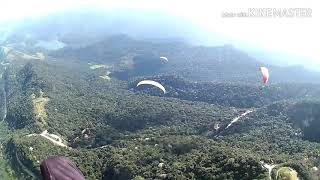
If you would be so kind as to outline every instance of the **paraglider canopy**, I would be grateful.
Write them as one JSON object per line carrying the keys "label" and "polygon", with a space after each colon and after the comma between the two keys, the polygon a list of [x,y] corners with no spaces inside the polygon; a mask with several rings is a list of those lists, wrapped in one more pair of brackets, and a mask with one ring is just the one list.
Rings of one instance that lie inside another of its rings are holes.
{"label": "paraglider canopy", "polygon": [[166,91],[164,87],[159,83],[155,81],[149,80],[142,80],[144,81],[140,81],[137,85],[137,87],[141,85],[152,85],[157,87],[163,91],[165,94],[166,92]]}
{"label": "paraglider canopy", "polygon": [[267,68],[265,67],[260,67],[260,70],[262,74],[263,78],[262,79],[264,84],[267,84],[269,80],[269,72]]}
{"label": "paraglider canopy", "polygon": [[167,57],[162,56],[162,57],[159,58],[163,60],[165,61],[168,61]]}
{"label": "paraglider canopy", "polygon": [[69,158],[61,156],[52,156],[42,162],[40,166],[41,174],[44,180],[85,180],[85,178],[83,174]]}

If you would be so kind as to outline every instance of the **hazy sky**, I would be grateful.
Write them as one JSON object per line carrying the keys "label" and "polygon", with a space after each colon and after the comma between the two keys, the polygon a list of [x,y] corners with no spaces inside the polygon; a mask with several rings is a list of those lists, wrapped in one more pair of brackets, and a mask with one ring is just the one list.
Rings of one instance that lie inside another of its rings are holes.
{"label": "hazy sky", "polygon": [[[193,24],[209,32],[215,33],[233,41],[236,46],[249,46],[263,48],[276,51],[283,52],[309,59],[320,66],[319,51],[320,33],[320,3],[315,0],[311,1],[303,0],[298,1],[292,0],[267,0],[263,1],[259,0],[236,0],[232,1],[228,0],[220,1],[208,0],[161,0],[157,1],[149,0],[118,0],[110,2],[107,0],[98,1],[92,0],[76,0],[72,1],[64,0],[28,0],[24,1],[16,0],[9,0],[6,2],[1,2],[0,11],[0,22],[15,20],[28,17],[35,17],[59,11],[78,8],[98,7],[104,9],[119,9],[124,8],[138,10],[152,10],[166,13],[181,17],[189,21]],[[222,18],[222,12],[247,12],[249,8],[312,8],[312,18],[266,18],[258,17],[236,18]]]}

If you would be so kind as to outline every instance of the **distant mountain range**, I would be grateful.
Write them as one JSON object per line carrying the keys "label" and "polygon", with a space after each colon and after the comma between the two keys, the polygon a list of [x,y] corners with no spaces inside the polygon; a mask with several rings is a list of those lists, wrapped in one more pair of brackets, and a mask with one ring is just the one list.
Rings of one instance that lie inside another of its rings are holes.
{"label": "distant mountain range", "polygon": [[[116,68],[120,64],[119,59],[127,59],[127,61],[132,61],[142,56],[149,57],[150,63],[154,62],[161,56],[166,56],[169,60],[165,65],[154,68],[146,66],[143,68],[147,71],[151,70],[155,73],[150,73],[150,75],[165,74],[173,74],[182,76],[197,81],[210,81],[227,82],[250,83],[260,83],[260,76],[259,67],[264,66],[268,67],[270,72],[270,83],[288,82],[311,83],[320,83],[315,80],[320,78],[320,74],[304,68],[303,66],[288,66],[286,67],[267,64],[259,61],[245,52],[228,45],[217,47],[194,46],[181,42],[172,41],[162,42],[152,42],[144,40],[139,40],[130,38],[124,35],[110,37],[88,46],[76,49],[67,47],[52,53],[52,56],[58,57],[79,59],[86,62],[113,64]],[[143,71],[141,68],[136,71]],[[115,68],[115,72],[120,70]],[[125,70],[121,69],[122,73]]]}

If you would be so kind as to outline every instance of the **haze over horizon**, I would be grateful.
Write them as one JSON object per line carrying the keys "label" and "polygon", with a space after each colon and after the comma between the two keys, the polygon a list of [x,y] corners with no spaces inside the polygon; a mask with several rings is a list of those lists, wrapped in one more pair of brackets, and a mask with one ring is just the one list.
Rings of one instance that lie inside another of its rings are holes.
{"label": "haze over horizon", "polygon": [[[14,0],[1,3],[0,10],[0,160],[0,179],[44,179],[58,176],[62,179],[78,174],[74,179],[142,180],[153,179],[229,179],[320,180],[320,65],[318,49],[319,15],[320,6],[314,1],[259,1],[247,0],[235,1],[227,0],[222,2],[205,0],[194,1],[170,0],[118,0],[114,3],[103,0],[37,0],[21,1]],[[65,168],[55,166],[59,159],[70,159]]]}
{"label": "haze over horizon", "polygon": [[[262,59],[274,59],[274,61],[280,60],[282,63],[290,65],[295,64],[300,64],[313,69],[319,69],[320,63],[318,59],[319,55],[316,44],[320,41],[317,33],[319,30],[319,9],[316,5],[317,1],[277,1],[259,2],[248,0],[239,2],[235,1],[214,2],[210,1],[192,2],[187,2],[178,0],[174,1],[148,1],[144,0],[134,1],[130,1],[122,0],[114,2],[90,1],[86,0],[74,1],[55,1],[49,0],[43,1],[37,0],[25,1],[27,2],[12,1],[4,3],[1,8],[0,15],[0,23],[16,22],[28,20],[30,21],[56,14],[64,14],[71,11],[78,11],[95,10],[112,14],[114,19],[135,17],[138,25],[145,24],[150,24],[150,27],[165,26],[172,26],[168,28],[165,27],[161,35],[171,37],[178,35],[190,40],[195,44],[202,45],[212,45],[231,44],[238,48],[246,51],[255,55],[263,57]],[[232,18],[222,17],[222,13],[229,12],[247,12],[249,8],[312,8],[312,17],[306,18],[297,17],[287,18],[266,18],[262,17]],[[141,31],[151,37],[155,33],[153,28],[148,29],[141,29]],[[142,17],[143,11],[155,16]],[[170,23],[166,22],[168,17],[173,17]],[[172,36],[166,34],[172,29]],[[134,30],[139,31],[139,27]],[[130,22],[129,18],[126,22]]]}

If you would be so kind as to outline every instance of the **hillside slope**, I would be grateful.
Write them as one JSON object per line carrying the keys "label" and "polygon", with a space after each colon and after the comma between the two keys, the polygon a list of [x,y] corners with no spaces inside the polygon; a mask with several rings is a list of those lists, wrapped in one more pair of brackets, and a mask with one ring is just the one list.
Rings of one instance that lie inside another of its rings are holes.
{"label": "hillside slope", "polygon": [[160,56],[165,56],[170,60],[163,66],[155,66],[150,67],[146,65],[143,70],[138,67],[137,71],[143,72],[139,74],[158,75],[158,74],[169,75],[177,75],[197,81],[210,81],[227,82],[250,83],[255,83],[260,82],[260,77],[259,66],[268,66],[271,75],[270,82],[273,83],[285,82],[314,83],[319,83],[314,80],[320,77],[319,73],[309,71],[300,66],[284,67],[279,67],[266,64],[229,45],[218,47],[193,46],[180,42],[171,41],[163,42],[153,42],[133,39],[123,35],[112,36],[92,45],[80,48],[67,48],[51,53],[53,57],[79,59],[85,62],[93,62],[111,65],[115,73],[122,72],[122,77],[133,78],[131,73],[125,74],[126,70],[130,70],[131,66],[124,67],[123,64],[129,63],[133,64],[137,63],[136,58],[140,56],[148,57],[142,62],[150,64],[153,63],[157,64]]}
{"label": "hillside slope", "polygon": [[[319,167],[319,155],[320,145],[318,141],[319,133],[317,129],[320,103],[316,100],[320,94],[320,86],[313,82],[318,75],[300,69],[275,67],[269,66],[272,76],[271,85],[262,86],[258,69],[261,64],[246,54],[228,46],[222,47],[193,47],[183,44],[168,44],[134,40],[127,37],[117,36],[83,49],[64,49],[46,54],[43,60],[20,57],[4,59],[7,64],[2,63],[4,94],[6,98],[7,113],[4,123],[10,130],[8,137],[3,143],[5,156],[22,179],[40,176],[39,165],[41,161],[52,155],[62,155],[70,157],[84,173],[87,179],[249,179],[267,179],[269,175],[263,163],[276,166],[270,175],[274,176],[281,167],[290,167],[296,171],[300,179],[318,179],[318,172],[312,167]],[[158,81],[166,87],[167,93],[163,94],[158,89],[148,86],[135,87],[140,79],[150,79]],[[165,56],[169,59],[168,63],[159,62],[159,56]],[[293,79],[286,78],[294,72],[303,72]]]}

